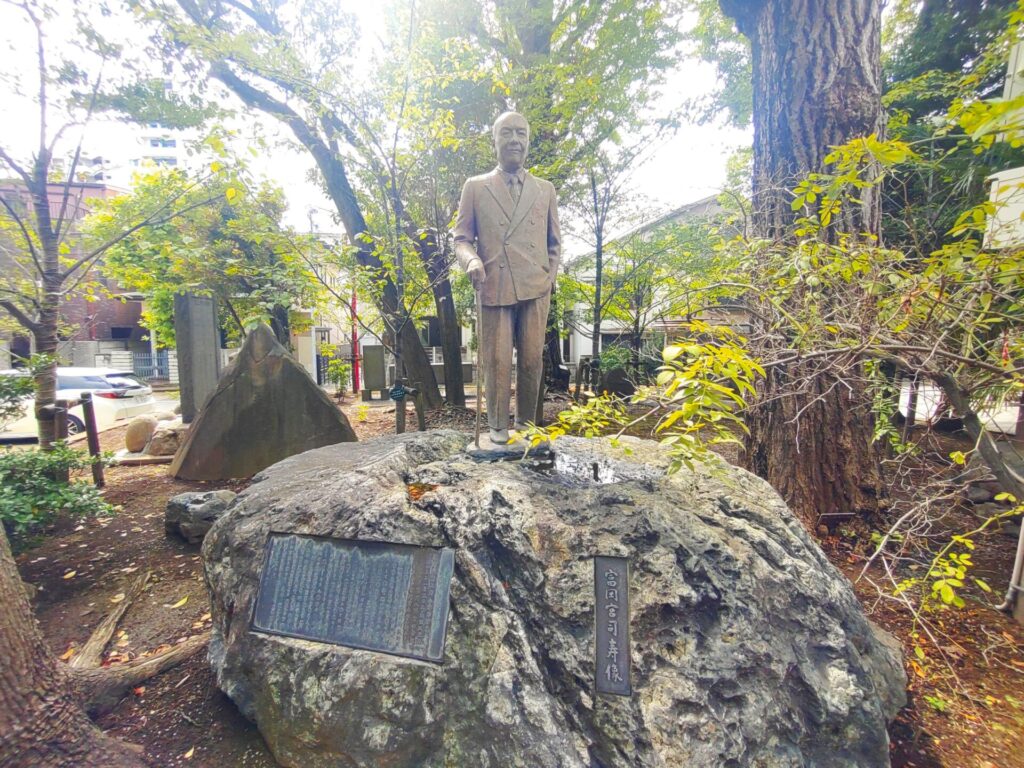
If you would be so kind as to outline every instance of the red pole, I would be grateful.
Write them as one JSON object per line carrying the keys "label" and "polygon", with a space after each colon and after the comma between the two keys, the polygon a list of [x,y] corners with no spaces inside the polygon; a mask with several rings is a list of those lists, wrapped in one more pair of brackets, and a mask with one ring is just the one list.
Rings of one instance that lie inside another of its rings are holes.
{"label": "red pole", "polygon": [[351,301],[352,343],[352,377],[353,393],[359,394],[360,389],[360,372],[359,361],[358,338],[357,303],[357,295],[355,286],[353,285]]}

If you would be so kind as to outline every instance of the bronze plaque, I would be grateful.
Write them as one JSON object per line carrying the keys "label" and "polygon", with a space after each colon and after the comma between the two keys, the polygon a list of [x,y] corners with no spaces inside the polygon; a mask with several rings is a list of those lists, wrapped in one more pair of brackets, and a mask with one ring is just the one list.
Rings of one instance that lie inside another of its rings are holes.
{"label": "bronze plaque", "polygon": [[606,693],[627,696],[631,695],[631,664],[629,630],[629,601],[628,584],[629,574],[628,559],[619,557],[597,556],[594,561],[595,608],[596,689],[598,693]]}
{"label": "bronze plaque", "polygon": [[449,606],[449,587],[454,565],[454,553],[451,549],[272,532],[269,536],[251,628],[258,631],[439,662],[443,654]]}

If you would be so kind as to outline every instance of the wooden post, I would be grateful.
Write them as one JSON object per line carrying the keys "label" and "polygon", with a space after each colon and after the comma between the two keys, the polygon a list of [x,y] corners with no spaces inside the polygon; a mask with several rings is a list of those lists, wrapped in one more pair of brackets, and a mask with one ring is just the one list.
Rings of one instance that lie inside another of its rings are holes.
{"label": "wooden post", "polygon": [[93,460],[92,469],[94,484],[97,488],[103,488],[105,484],[104,469],[100,457],[100,449],[94,409],[93,396],[91,392],[82,392],[81,399],[89,453]]}
{"label": "wooden post", "polygon": [[1017,440],[1024,440],[1024,391],[1022,391],[1019,401],[1017,416],[1014,435]]}
{"label": "wooden post", "polygon": [[57,440],[66,440],[68,436],[68,412],[69,404],[67,400],[60,399],[55,402],[55,436]]}
{"label": "wooden post", "polygon": [[413,395],[415,411],[417,419],[418,431],[423,432],[427,431],[425,415],[425,405],[422,392],[418,389],[414,389],[410,391]]}

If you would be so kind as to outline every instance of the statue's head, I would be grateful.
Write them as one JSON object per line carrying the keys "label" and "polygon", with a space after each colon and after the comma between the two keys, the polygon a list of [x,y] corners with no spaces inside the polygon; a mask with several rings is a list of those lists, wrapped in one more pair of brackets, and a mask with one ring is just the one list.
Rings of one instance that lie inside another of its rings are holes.
{"label": "statue's head", "polygon": [[516,112],[505,112],[496,119],[492,131],[498,163],[503,170],[513,172],[524,166],[529,146],[529,126],[525,117]]}

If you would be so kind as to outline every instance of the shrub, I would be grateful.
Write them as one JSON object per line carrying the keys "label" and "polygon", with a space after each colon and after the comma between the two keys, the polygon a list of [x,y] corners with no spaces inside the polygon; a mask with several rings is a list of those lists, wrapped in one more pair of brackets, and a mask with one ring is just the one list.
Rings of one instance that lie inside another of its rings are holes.
{"label": "shrub", "polygon": [[22,535],[50,523],[59,516],[79,518],[112,514],[113,509],[103,498],[100,491],[87,482],[78,481],[67,483],[58,479],[70,471],[90,468],[92,461],[88,455],[74,450],[62,442],[54,445],[50,451],[30,450],[9,451],[0,455],[0,521],[12,535]]}
{"label": "shrub", "polygon": [[0,380],[0,428],[9,422],[20,417],[24,408],[24,400],[32,395],[34,390],[34,380],[29,375],[1,375]]}
{"label": "shrub", "polygon": [[339,390],[347,388],[350,377],[352,365],[340,359],[333,359],[329,361],[327,369],[327,379],[331,383]]}

